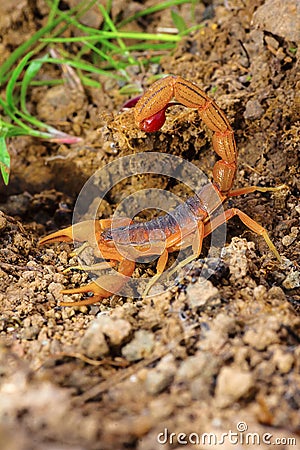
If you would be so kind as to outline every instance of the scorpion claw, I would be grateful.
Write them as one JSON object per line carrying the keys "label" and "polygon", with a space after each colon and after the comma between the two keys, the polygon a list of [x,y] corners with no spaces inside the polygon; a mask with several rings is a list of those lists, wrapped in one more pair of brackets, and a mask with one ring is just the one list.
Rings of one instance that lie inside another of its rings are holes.
{"label": "scorpion claw", "polygon": [[65,294],[69,295],[76,294],[84,294],[93,293],[93,295],[84,299],[77,301],[71,302],[73,301],[67,302],[60,302],[60,306],[83,306],[99,302],[104,298],[109,297],[111,293],[102,288],[97,282],[92,282],[86,285],[77,288],[61,290],[61,294]]}
{"label": "scorpion claw", "polygon": [[39,245],[57,242],[74,242],[72,241],[82,242],[86,241],[90,243],[90,244],[95,243],[96,245],[96,240],[102,229],[100,221],[91,220],[88,220],[75,224],[66,228],[50,234],[43,238],[39,241]]}
{"label": "scorpion claw", "polygon": [[50,234],[39,240],[38,245],[42,245],[50,243],[59,242],[73,242],[72,227],[73,226],[66,228]]}
{"label": "scorpion claw", "polygon": [[[127,283],[133,272],[135,267],[135,262],[128,260],[124,260],[119,264],[118,271],[113,274],[103,275],[97,278],[97,280],[89,283],[87,285],[76,288],[70,289],[66,289],[61,291],[62,294],[86,294],[91,293],[94,295],[85,299],[73,302],[60,302],[60,306],[82,306],[91,304],[96,303],[107,297],[119,292],[123,286]],[[113,261],[110,265],[114,265]]]}

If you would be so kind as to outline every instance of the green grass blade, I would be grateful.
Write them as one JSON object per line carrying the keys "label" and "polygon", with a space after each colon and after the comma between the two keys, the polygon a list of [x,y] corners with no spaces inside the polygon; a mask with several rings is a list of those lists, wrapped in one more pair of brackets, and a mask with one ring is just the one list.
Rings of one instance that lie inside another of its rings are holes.
{"label": "green grass blade", "polygon": [[[117,29],[116,27],[109,16],[109,15],[103,6],[100,4],[98,7],[108,27],[113,33],[117,33]],[[128,59],[130,64],[134,64],[135,62],[134,58],[131,57],[127,50],[126,46],[121,38],[118,37],[117,40],[119,47],[127,53]]]}
{"label": "green grass blade", "polygon": [[[49,57],[47,61],[47,62],[61,65],[62,64],[67,64],[70,66],[84,71],[102,75],[104,75],[107,77],[113,78],[117,80],[123,80],[123,77],[112,72],[108,73],[108,72],[102,69],[100,69],[86,62],[79,61],[66,59],[51,58]],[[36,59],[36,61],[41,61],[40,59]]]}
{"label": "green grass blade", "polygon": [[170,0],[168,1],[162,2],[158,4],[142,10],[125,19],[119,23],[118,24],[118,29],[122,28],[122,27],[131,22],[141,17],[149,15],[162,10],[171,8],[175,6],[187,3],[191,3],[191,0]]}
{"label": "green grass blade", "polygon": [[5,137],[0,135],[0,169],[5,185],[8,185],[9,180],[10,168],[10,156],[7,149]]}
{"label": "green grass blade", "polygon": [[49,5],[50,9],[50,11],[48,15],[48,19],[47,23],[50,24],[55,20],[55,16],[56,16],[59,10],[58,6],[60,1],[61,0],[53,0],[51,1],[52,5],[51,4]]}
{"label": "green grass blade", "polygon": [[183,31],[179,34],[180,38],[182,38],[182,37],[190,34],[195,31],[197,31],[205,27],[205,24],[203,23],[196,25],[190,27]]}
{"label": "green grass blade", "polygon": [[110,62],[111,65],[117,69],[118,69],[118,62],[113,59],[108,52],[104,52],[97,47],[93,44],[87,41],[88,42],[83,41],[86,47],[93,51],[96,55],[100,56],[100,57],[102,60]]}
{"label": "green grass blade", "polygon": [[93,87],[96,88],[101,89],[102,86],[101,83],[96,81],[91,78],[83,76],[80,77],[82,82],[85,86]]}
{"label": "green grass blade", "polygon": [[37,32],[30,38],[14,50],[4,63],[0,66],[0,85],[8,79],[9,75],[8,71],[10,71],[11,67],[20,59],[22,55],[28,51],[36,42],[38,42],[41,37],[45,35],[60,22],[57,20],[52,23],[42,28]]}
{"label": "green grass blade", "polygon": [[13,72],[7,84],[6,91],[6,101],[8,106],[11,111],[15,111],[16,109],[13,93],[16,83],[19,77],[23,71],[28,61],[31,57],[33,53],[34,52],[30,52],[25,55],[16,68]]}
{"label": "green grass blade", "polygon": [[97,34],[88,36],[84,36],[65,38],[41,38],[39,41],[49,43],[66,43],[86,41],[94,41],[99,42],[103,39],[115,39],[119,37],[122,38],[138,40],[153,40],[167,42],[179,42],[181,39],[181,37],[177,35],[173,35],[165,33],[156,33],[128,32],[124,32],[120,31],[116,32],[106,31],[101,31]]}
{"label": "green grass blade", "polygon": [[[138,43],[134,45],[126,47],[129,52],[139,52],[139,56],[142,56],[143,51],[144,52],[150,52],[155,54],[155,52],[165,53],[165,52],[173,49],[174,47],[174,43],[170,42],[162,43],[151,43],[144,42],[142,43]],[[119,48],[111,52],[112,55],[119,54],[123,54],[123,50]]]}
{"label": "green grass blade", "polygon": [[23,80],[21,84],[21,88],[20,99],[21,110],[27,113],[26,100],[26,96],[28,87],[32,80],[37,74],[42,66],[43,62],[46,62],[49,57],[50,56],[46,55],[45,56],[41,58],[37,61],[38,60],[32,60],[29,64],[24,75]]}
{"label": "green grass blade", "polygon": [[175,11],[171,10],[171,15],[173,22],[179,33],[180,33],[184,32],[187,28],[187,26],[183,18],[178,14]]}

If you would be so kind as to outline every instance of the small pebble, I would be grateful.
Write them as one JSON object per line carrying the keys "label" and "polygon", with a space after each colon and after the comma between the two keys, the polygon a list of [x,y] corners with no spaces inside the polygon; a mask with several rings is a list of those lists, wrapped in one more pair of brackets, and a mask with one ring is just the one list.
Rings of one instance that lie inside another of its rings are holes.
{"label": "small pebble", "polygon": [[294,361],[294,357],[292,353],[285,353],[280,349],[279,349],[275,351],[272,359],[278,369],[280,373],[284,374],[288,373],[291,369],[293,365]]}
{"label": "small pebble", "polygon": [[249,242],[245,239],[236,237],[234,237],[229,245],[222,249],[222,257],[229,266],[230,273],[234,281],[245,277],[248,271],[248,256],[247,254],[251,255],[251,251],[255,248],[254,242]]}
{"label": "small pebble", "polygon": [[249,393],[249,392],[254,386],[254,380],[252,374],[248,372],[242,371],[237,367],[223,367],[221,370],[217,379],[216,392],[216,400],[219,407],[224,408],[230,405]]}
{"label": "small pebble", "polygon": [[297,238],[298,234],[298,230],[299,231],[297,227],[292,227],[291,229],[291,233],[288,235],[283,237],[282,240],[282,244],[287,247],[291,245]]}
{"label": "small pebble", "polygon": [[35,339],[38,335],[40,330],[38,326],[29,326],[31,327],[24,328],[22,334],[23,339],[27,340],[31,340]]}
{"label": "small pebble", "polygon": [[174,357],[171,355],[166,355],[155,368],[151,369],[147,372],[147,376],[145,382],[145,387],[147,392],[151,395],[155,395],[161,392],[166,388],[167,388],[172,381],[176,370],[176,366],[174,361]]}
{"label": "small pebble", "polygon": [[253,296],[255,300],[259,300],[263,299],[267,291],[266,287],[262,285],[257,285],[259,286],[254,287],[253,292]]}
{"label": "small pebble", "polygon": [[105,356],[109,353],[109,348],[105,339],[104,334],[100,331],[98,321],[93,321],[86,331],[80,342],[80,346],[86,356],[93,359],[100,359]]}
{"label": "small pebble", "polygon": [[271,318],[268,320],[264,319],[259,323],[256,324],[251,328],[246,331],[243,338],[244,343],[249,345],[254,348],[260,351],[265,350],[270,344],[278,343],[279,339],[277,332],[278,328],[280,327],[280,323]]}
{"label": "small pebble", "polygon": [[6,228],[7,224],[7,219],[6,219],[4,214],[1,210],[0,213],[0,232],[4,230]]}
{"label": "small pebble", "polygon": [[206,378],[207,380],[215,375],[218,364],[218,359],[207,352],[199,351],[196,355],[189,357],[182,362],[176,374],[176,380],[179,382],[185,382],[191,380],[196,377],[200,375],[204,382]]}
{"label": "small pebble", "polygon": [[188,302],[192,308],[195,308],[203,306],[209,302],[213,300],[220,300],[220,295],[218,290],[210,281],[203,278],[199,278],[197,282],[188,286],[186,293]]}
{"label": "small pebble", "polygon": [[286,300],[286,296],[283,290],[278,286],[273,286],[269,289],[268,294],[268,298],[272,299],[273,300],[278,300],[281,302],[287,301]]}
{"label": "small pebble", "polygon": [[258,100],[249,100],[246,105],[246,106],[244,114],[243,114],[245,119],[248,119],[253,120],[261,118],[264,113],[264,110]]}
{"label": "small pebble", "polygon": [[129,335],[131,331],[131,326],[129,322],[125,320],[121,319],[114,319],[109,316],[105,315],[99,315],[96,321],[99,327],[99,329],[104,335],[108,337],[111,344],[116,346],[121,344]]}
{"label": "small pebble", "polygon": [[122,351],[122,355],[129,361],[136,361],[146,357],[150,355],[154,347],[155,342],[154,333],[144,330],[139,330],[135,332],[134,337],[128,344],[123,347]]}
{"label": "small pebble", "polygon": [[291,271],[282,283],[283,287],[290,290],[291,289],[299,288],[300,286],[300,272],[298,271]]}

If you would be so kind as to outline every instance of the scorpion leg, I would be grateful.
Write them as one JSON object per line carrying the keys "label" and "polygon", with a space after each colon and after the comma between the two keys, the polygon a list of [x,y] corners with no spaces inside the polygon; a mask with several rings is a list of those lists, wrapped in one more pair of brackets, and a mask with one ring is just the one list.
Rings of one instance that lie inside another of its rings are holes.
{"label": "scorpion leg", "polygon": [[[93,292],[94,296],[77,302],[61,302],[61,306],[81,306],[95,303],[101,299],[108,297],[122,287],[127,281],[133,272],[135,267],[135,262],[124,260],[114,247],[104,246],[99,245],[99,238],[102,232],[112,226],[125,226],[132,223],[131,219],[125,218],[120,219],[116,219],[90,220],[81,222],[53,233],[43,238],[39,241],[39,245],[57,242],[82,242],[87,241],[79,248],[79,252],[87,246],[93,247],[96,257],[99,253],[102,258],[111,260],[109,262],[105,261],[99,264],[87,268],[93,270],[97,270],[114,266],[120,261],[118,271],[115,275],[105,275],[101,276],[94,282],[92,282],[83,287],[60,291],[64,294],[83,293]],[[69,270],[74,268],[85,270],[85,266],[75,266],[68,269]]]}
{"label": "scorpion leg", "polygon": [[[168,248],[172,251],[180,250],[180,245],[182,238],[182,233],[179,229],[179,231],[170,236],[166,241],[166,247],[164,251],[160,256],[158,260],[157,267],[157,273],[152,278],[147,285],[143,293],[143,298],[145,298],[149,292],[151,288],[158,280],[164,271],[168,260]],[[198,256],[201,252],[203,238],[201,229],[203,225],[203,222],[199,222],[198,227],[199,233],[197,233],[198,239],[196,237],[193,242],[193,255],[180,262],[175,269],[171,270],[168,275],[169,276],[178,270],[178,267],[183,267]]]}
{"label": "scorpion leg", "polygon": [[117,274],[109,275],[111,274],[100,276],[97,280],[86,285],[78,288],[62,290],[61,293],[64,294],[93,293],[93,296],[82,300],[71,302],[60,302],[60,306],[83,306],[92,304],[96,303],[100,301],[104,298],[106,298],[119,291],[128,281],[128,279],[132,274],[135,268],[135,262],[133,261],[124,259],[120,262]]}
{"label": "scorpion leg", "polygon": [[169,277],[174,273],[176,272],[200,256],[202,248],[203,238],[204,240],[205,234],[204,223],[200,220],[197,225],[196,235],[192,243],[192,254],[185,259],[179,262],[174,269],[169,272]]}
{"label": "scorpion leg", "polygon": [[101,261],[103,262],[93,264],[89,266],[88,265],[84,265],[72,266],[67,268],[63,270],[63,273],[68,273],[72,271],[72,270],[91,271],[97,271],[107,269],[113,267],[115,267],[117,265],[117,261],[112,260],[110,261]]}
{"label": "scorpion leg", "polygon": [[267,187],[253,186],[249,186],[229,191],[227,195],[229,197],[233,197],[251,193],[256,192],[275,192],[283,189],[287,189],[288,187],[287,185],[283,184],[276,187]]}
{"label": "scorpion leg", "polygon": [[268,234],[266,229],[246,214],[240,210],[236,208],[232,208],[227,210],[223,213],[216,217],[211,221],[205,224],[204,233],[204,238],[211,233],[222,224],[237,215],[244,224],[246,226],[252,231],[257,234],[263,237],[265,241],[269,248],[276,257],[280,263],[282,260],[276,248],[272,242]]}
{"label": "scorpion leg", "polygon": [[143,293],[142,298],[145,298],[154,284],[156,283],[164,271],[168,260],[168,253],[167,249],[165,249],[158,259],[157,266],[156,268],[157,272],[151,279],[148,283]]}

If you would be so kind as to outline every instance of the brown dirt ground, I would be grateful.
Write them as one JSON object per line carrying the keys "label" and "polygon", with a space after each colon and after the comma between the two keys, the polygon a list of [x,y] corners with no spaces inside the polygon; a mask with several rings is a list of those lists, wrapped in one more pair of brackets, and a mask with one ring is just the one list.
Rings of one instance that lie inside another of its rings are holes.
{"label": "brown dirt ground", "polygon": [[[209,174],[216,158],[211,149],[211,134],[203,129],[196,113],[173,108],[161,133],[146,135],[135,128],[131,112],[118,113],[125,99],[117,93],[120,87],[115,81],[103,79],[103,92],[93,89],[73,90],[69,86],[31,89],[28,108],[40,118],[64,131],[82,136],[84,141],[76,146],[60,146],[22,137],[11,140],[12,172],[9,188],[1,186],[0,245],[0,449],[5,450],[138,449],[179,448],[178,432],[189,434],[237,432],[237,423],[246,422],[249,432],[297,439],[297,445],[283,443],[275,448],[300,448],[300,425],[299,212],[299,123],[300,89],[297,14],[292,2],[253,0],[209,1],[197,5],[196,17],[204,23],[204,28],[183,40],[174,53],[164,57],[160,66],[151,67],[148,74],[140,74],[137,67],[132,69],[132,81],[141,85],[148,76],[160,72],[180,75],[199,84],[225,111],[235,131],[239,154],[239,169],[234,186],[286,184],[287,189],[271,194],[253,194],[235,199],[231,202],[266,227],[283,259],[281,264],[270,254],[263,240],[249,231],[236,219],[228,225],[227,247],[218,269],[203,288],[198,283],[199,269],[210,262],[201,259],[176,287],[160,296],[139,300],[114,296],[90,307],[59,308],[60,288],[83,284],[86,276],[79,273],[63,274],[61,270],[76,261],[69,256],[72,247],[63,243],[39,249],[37,242],[40,236],[71,223],[74,201],[85,181],[99,168],[123,155],[154,150],[184,157]],[[23,1],[0,6],[1,53],[3,59],[46,20],[47,9],[44,2]],[[145,186],[169,188],[165,180],[150,176],[129,180],[113,189],[100,216],[109,218],[122,196]],[[156,14],[151,23],[137,22],[136,29],[146,28],[151,32],[172,25],[166,14]],[[157,442],[157,436],[166,428],[177,436],[164,445]],[[128,9],[127,1],[114,2],[114,15]],[[99,20],[96,12],[84,20],[96,27]],[[61,69],[51,67],[43,76],[59,75]],[[193,440],[185,448],[214,448],[206,444],[193,446]],[[132,2],[129,9],[133,12],[141,4]],[[189,7],[181,10],[189,19]],[[228,442],[223,448],[237,448]],[[146,269],[137,269],[136,277]],[[171,186],[177,194],[180,188]]]}

